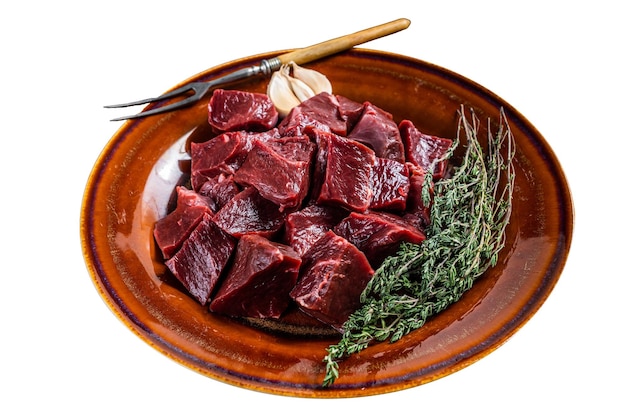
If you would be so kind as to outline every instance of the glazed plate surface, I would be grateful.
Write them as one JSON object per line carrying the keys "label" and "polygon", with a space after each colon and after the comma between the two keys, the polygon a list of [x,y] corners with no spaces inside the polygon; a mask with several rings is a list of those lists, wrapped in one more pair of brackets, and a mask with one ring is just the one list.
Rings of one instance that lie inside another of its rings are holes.
{"label": "glazed plate surface", "polygon": [[[81,240],[86,264],[97,290],[114,314],[141,339],[173,360],[207,376],[232,385],[273,394],[306,397],[353,397],[378,394],[414,387],[445,376],[465,367],[495,350],[532,317],[552,291],[565,264],[572,238],[573,208],[566,177],[548,143],[526,118],[489,90],[453,72],[413,58],[363,49],[354,50],[306,65],[327,75],[335,92],[360,102],[369,101],[393,114],[397,122],[409,118],[423,133],[452,138],[456,136],[459,107],[473,108],[484,127],[489,117],[497,125],[501,107],[505,112],[516,141],[516,177],[512,218],[507,230],[507,243],[496,266],[488,271],[460,301],[396,343],[379,343],[340,363],[340,377],[331,388],[322,388],[326,348],[338,339],[330,337],[294,336],[271,332],[208,312],[171,279],[152,237],[154,223],[170,209],[176,185],[183,183],[189,168],[187,152],[192,141],[203,141],[212,135],[207,122],[207,99],[183,110],[125,122],[102,151],[87,182],[81,214]],[[280,54],[276,52],[250,57],[215,67],[184,81],[204,81]],[[255,78],[229,87],[243,90],[265,93],[268,78]]]}

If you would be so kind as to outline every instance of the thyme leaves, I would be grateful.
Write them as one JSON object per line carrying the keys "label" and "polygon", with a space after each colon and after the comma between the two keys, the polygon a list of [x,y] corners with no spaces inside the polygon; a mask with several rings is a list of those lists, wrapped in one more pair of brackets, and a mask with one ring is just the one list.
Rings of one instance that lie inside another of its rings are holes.
{"label": "thyme leaves", "polygon": [[[496,132],[492,132],[491,120],[487,126],[487,145],[484,151],[479,140],[479,119],[473,111],[469,119],[461,107],[455,147],[445,156],[449,157],[465,135],[465,152],[461,162],[452,175],[433,184],[431,175],[427,174],[424,190],[432,184],[434,191],[431,206],[431,222],[426,231],[426,240],[420,244],[403,244],[397,254],[386,259],[376,272],[361,296],[362,306],[344,323],[344,332],[338,343],[328,347],[325,358],[326,370],[323,386],[331,386],[339,376],[339,364],[341,360],[366,348],[373,343],[387,340],[392,343],[424,325],[428,319],[447,308],[461,297],[486,270],[496,264],[499,253],[505,243],[505,230],[510,218],[515,174],[513,164],[515,150],[513,136],[503,111]],[[429,199],[430,195],[425,193],[424,198]]]}

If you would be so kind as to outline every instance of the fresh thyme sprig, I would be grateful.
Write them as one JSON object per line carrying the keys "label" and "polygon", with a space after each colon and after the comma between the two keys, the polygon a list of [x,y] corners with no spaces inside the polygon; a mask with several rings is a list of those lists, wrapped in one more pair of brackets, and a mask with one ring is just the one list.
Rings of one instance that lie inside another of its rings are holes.
{"label": "fresh thyme sprig", "polygon": [[[483,151],[479,139],[479,119],[473,111],[470,120],[465,116],[465,109],[461,107],[455,148],[460,142],[461,135],[465,134],[466,142],[464,158],[450,178],[443,179],[435,183],[431,209],[431,222],[426,231],[426,240],[420,244],[403,244],[396,255],[387,258],[376,272],[361,297],[362,305],[344,324],[344,332],[338,344],[329,346],[325,357],[326,371],[323,386],[331,386],[339,375],[339,361],[368,347],[371,343],[387,340],[394,343],[410,332],[423,326],[428,319],[456,302],[488,268],[494,265],[505,242],[505,229],[510,219],[514,179],[513,157],[515,152],[513,137],[503,110],[500,114],[499,127],[494,135],[489,120],[487,128],[487,148]],[[428,172],[424,189],[433,184],[432,177]],[[453,148],[445,158],[451,157]],[[430,199],[426,192],[423,197]]]}

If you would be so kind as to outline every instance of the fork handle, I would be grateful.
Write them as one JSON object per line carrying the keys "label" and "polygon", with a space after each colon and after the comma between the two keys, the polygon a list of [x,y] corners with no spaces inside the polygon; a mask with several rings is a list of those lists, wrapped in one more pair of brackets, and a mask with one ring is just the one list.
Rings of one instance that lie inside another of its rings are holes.
{"label": "fork handle", "polygon": [[316,44],[308,47],[297,49],[279,56],[277,58],[282,64],[286,64],[292,61],[298,64],[304,64],[349,49],[354,46],[379,38],[392,34],[407,28],[411,24],[408,19],[402,18],[393,21],[336,38]]}

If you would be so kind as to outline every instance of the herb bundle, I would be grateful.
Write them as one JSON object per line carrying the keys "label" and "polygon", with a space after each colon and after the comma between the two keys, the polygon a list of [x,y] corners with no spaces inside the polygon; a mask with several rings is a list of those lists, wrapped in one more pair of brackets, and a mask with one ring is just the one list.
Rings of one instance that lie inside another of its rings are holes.
{"label": "herb bundle", "polygon": [[[487,269],[495,264],[505,241],[505,229],[510,219],[514,178],[513,158],[514,146],[512,134],[503,111],[501,111],[498,129],[493,134],[489,121],[487,127],[487,146],[483,151],[478,137],[479,121],[473,111],[469,120],[461,107],[456,142],[445,158],[449,158],[460,142],[461,135],[465,135],[466,149],[462,160],[451,176],[433,183],[431,172],[426,175],[424,199],[431,204],[431,222],[426,230],[426,240],[420,244],[403,244],[397,254],[386,259],[376,272],[361,296],[362,306],[344,323],[344,333],[338,343],[327,348],[324,386],[332,385],[339,375],[339,361],[366,348],[372,343],[387,340],[395,342],[413,330],[420,328],[431,317],[457,301]],[[432,185],[434,191],[432,201],[428,192]]]}

